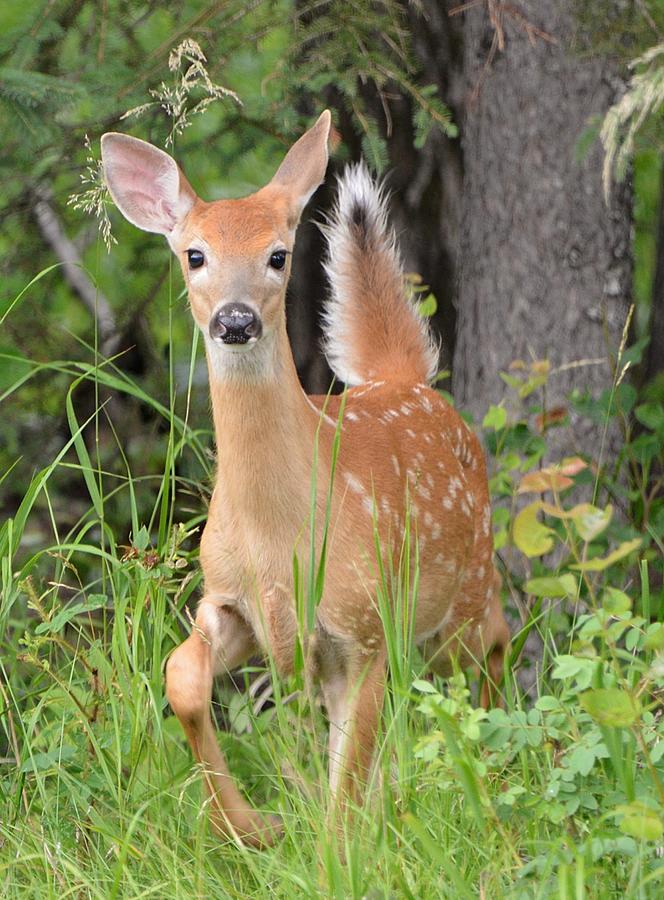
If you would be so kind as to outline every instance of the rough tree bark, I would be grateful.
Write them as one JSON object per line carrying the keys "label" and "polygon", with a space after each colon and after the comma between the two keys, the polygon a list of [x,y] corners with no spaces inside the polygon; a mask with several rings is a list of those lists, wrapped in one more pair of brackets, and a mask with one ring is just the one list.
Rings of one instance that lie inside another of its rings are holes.
{"label": "rough tree bark", "polygon": [[[550,379],[549,403],[562,402],[573,385],[598,393],[611,384],[610,355],[616,351],[628,311],[632,268],[630,248],[631,192],[628,185],[615,192],[610,209],[604,203],[601,182],[601,149],[598,140],[581,150],[583,133],[614,101],[622,83],[609,60],[587,52],[575,30],[574,0],[530,0],[516,4],[483,4],[465,12],[464,35],[465,75],[468,100],[463,130],[464,192],[458,329],[454,371],[454,390],[457,401],[480,419],[490,403],[500,402],[506,389],[498,375],[513,359],[548,358],[553,368],[580,359],[604,358],[604,364],[568,370]],[[578,449],[596,450],[596,425],[572,419]],[[496,32],[488,8],[502,14],[505,45],[487,65]],[[556,44],[525,30],[528,22],[555,38]]]}
{"label": "rough tree bark", "polygon": [[652,292],[652,303],[650,327],[650,341],[647,352],[643,375],[646,382],[651,381],[664,371],[664,165],[662,165],[659,214],[657,237],[657,251],[656,264]]}

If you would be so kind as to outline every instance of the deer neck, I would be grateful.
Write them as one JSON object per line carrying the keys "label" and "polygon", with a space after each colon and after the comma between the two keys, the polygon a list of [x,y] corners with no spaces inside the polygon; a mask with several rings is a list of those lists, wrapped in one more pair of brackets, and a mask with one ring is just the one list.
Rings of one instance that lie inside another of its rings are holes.
{"label": "deer neck", "polygon": [[271,334],[265,335],[257,345],[248,352],[234,352],[208,341],[206,345],[217,450],[217,491],[227,511],[237,510],[245,520],[253,514],[262,521],[271,515],[281,518],[306,514],[299,507],[308,503],[314,444],[319,416],[308,400],[299,382],[283,319]]}

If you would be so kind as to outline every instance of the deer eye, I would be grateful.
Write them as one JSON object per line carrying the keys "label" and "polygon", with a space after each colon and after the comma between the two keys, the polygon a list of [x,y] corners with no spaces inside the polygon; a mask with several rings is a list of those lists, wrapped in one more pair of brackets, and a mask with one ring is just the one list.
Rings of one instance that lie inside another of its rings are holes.
{"label": "deer eye", "polygon": [[273,269],[280,270],[284,268],[286,260],[287,251],[283,250],[279,250],[272,253],[269,260],[269,264]]}
{"label": "deer eye", "polygon": [[187,252],[188,260],[190,269],[195,269],[200,267],[204,264],[205,260],[204,254],[200,250],[188,249]]}

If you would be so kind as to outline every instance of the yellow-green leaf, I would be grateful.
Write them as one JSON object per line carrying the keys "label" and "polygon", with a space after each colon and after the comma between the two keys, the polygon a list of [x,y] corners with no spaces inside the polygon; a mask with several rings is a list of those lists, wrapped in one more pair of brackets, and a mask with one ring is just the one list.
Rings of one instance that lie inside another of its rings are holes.
{"label": "yellow-green leaf", "polygon": [[623,558],[641,545],[641,538],[636,538],[630,541],[624,542],[615,550],[607,556],[602,558],[595,558],[579,564],[575,564],[569,567],[581,571],[600,571],[604,570],[617,561]]}
{"label": "yellow-green leaf", "polygon": [[624,690],[617,688],[599,688],[586,691],[578,697],[581,705],[599,724],[612,727],[628,727],[638,720],[641,713],[641,709],[639,701],[631,696]]}
{"label": "yellow-green leaf", "polygon": [[607,587],[602,597],[602,608],[611,615],[619,615],[628,612],[631,608],[632,604],[632,600],[627,594],[620,590],[612,587]]}
{"label": "yellow-green leaf", "polygon": [[553,576],[549,576],[530,579],[526,583],[526,588],[527,592],[538,597],[548,597],[552,598],[563,597],[571,597],[576,595],[576,579],[570,573],[557,577]]}
{"label": "yellow-green leaf", "polygon": [[648,629],[644,641],[644,648],[651,650],[660,650],[664,649],[664,624],[660,623],[653,623]]}
{"label": "yellow-green leaf", "polygon": [[658,840],[664,832],[664,825],[661,818],[655,810],[638,801],[634,801],[630,804],[619,806],[616,811],[624,815],[619,827],[622,832],[638,839],[649,840]]}
{"label": "yellow-green leaf", "polygon": [[535,557],[544,555],[552,549],[554,542],[552,537],[555,533],[552,529],[544,525],[537,519],[537,515],[542,507],[542,503],[538,501],[524,508],[516,517],[513,524],[513,540],[517,547],[528,557]]}
{"label": "yellow-green leaf", "polygon": [[603,510],[589,503],[585,503],[575,506],[570,512],[570,516],[579,535],[584,541],[591,541],[607,527],[611,519],[613,511],[613,507],[609,505]]}
{"label": "yellow-green leaf", "polygon": [[501,430],[505,427],[507,420],[507,414],[505,409],[503,406],[491,405],[484,418],[482,424],[483,428],[492,428],[497,431]]}

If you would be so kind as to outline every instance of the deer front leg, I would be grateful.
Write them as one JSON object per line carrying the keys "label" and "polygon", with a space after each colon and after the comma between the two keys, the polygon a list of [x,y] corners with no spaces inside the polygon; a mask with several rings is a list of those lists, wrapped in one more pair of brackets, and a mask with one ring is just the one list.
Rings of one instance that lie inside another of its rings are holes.
{"label": "deer front leg", "polygon": [[196,759],[201,765],[206,786],[211,798],[211,822],[217,833],[224,837],[232,837],[254,846],[266,846],[274,841],[279,831],[277,821],[266,821],[252,809],[237,787],[231,776],[225,759],[218,745],[210,711],[213,677],[238,667],[257,649],[252,631],[245,621],[229,606],[219,606],[203,600],[199,607],[192,633],[170,656],[166,669],[166,690],[168,701],[183,727]]}

